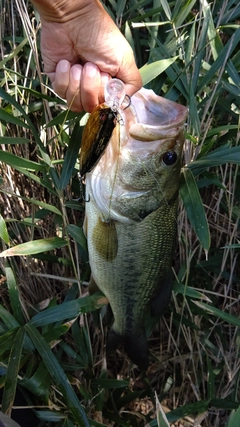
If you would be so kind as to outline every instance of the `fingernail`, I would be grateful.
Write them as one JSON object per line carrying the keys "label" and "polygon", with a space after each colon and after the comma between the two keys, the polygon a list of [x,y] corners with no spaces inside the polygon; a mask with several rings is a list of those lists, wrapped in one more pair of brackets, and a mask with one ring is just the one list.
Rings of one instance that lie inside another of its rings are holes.
{"label": "fingernail", "polygon": [[66,73],[69,69],[69,62],[66,60],[61,60],[59,63],[59,71],[63,73]]}
{"label": "fingernail", "polygon": [[71,76],[72,76],[74,80],[80,81],[82,69],[81,65],[74,65],[71,69]]}
{"label": "fingernail", "polygon": [[101,86],[104,87],[105,87],[108,82],[111,78],[109,74],[107,73],[105,73],[101,72]]}
{"label": "fingernail", "polygon": [[87,73],[88,77],[92,78],[96,77],[99,71],[99,68],[94,64],[89,62],[87,63],[86,63],[84,67],[85,67],[86,75]]}

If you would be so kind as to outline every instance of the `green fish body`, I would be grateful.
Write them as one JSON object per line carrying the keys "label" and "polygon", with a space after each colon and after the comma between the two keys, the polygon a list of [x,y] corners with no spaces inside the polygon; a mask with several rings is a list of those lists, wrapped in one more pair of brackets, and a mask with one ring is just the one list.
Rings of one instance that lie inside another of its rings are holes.
{"label": "green fish body", "polygon": [[108,299],[114,316],[114,323],[108,335],[107,347],[110,351],[115,348],[122,342],[130,359],[144,370],[148,365],[148,350],[146,334],[144,325],[147,313],[150,308],[152,316],[160,316],[168,304],[171,296],[171,269],[173,253],[176,242],[176,222],[178,203],[178,191],[181,166],[181,157],[184,140],[183,125],[187,116],[187,108],[155,95],[151,90],[142,89],[133,96],[131,106],[120,113],[122,118],[117,124],[104,154],[91,172],[86,174],[86,196],[90,198],[86,206],[85,231],[87,236],[92,279]]}

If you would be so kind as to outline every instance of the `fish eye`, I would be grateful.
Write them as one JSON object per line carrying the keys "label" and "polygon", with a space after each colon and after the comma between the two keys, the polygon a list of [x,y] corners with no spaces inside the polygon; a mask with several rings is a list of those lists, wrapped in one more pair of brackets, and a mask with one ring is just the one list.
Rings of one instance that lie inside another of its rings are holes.
{"label": "fish eye", "polygon": [[163,163],[168,166],[170,166],[174,164],[177,160],[177,154],[173,151],[169,151],[165,153],[164,152],[162,159]]}

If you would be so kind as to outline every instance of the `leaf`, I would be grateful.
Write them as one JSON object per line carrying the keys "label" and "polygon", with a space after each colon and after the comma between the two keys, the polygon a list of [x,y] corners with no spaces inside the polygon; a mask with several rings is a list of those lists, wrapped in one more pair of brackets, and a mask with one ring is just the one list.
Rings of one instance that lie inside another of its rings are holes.
{"label": "leaf", "polygon": [[54,307],[49,308],[40,313],[36,315],[30,320],[30,324],[37,326],[41,326],[60,321],[70,320],[76,317],[81,313],[91,312],[98,309],[103,305],[107,304],[108,300],[101,294],[96,294],[89,296],[83,297],[76,300],[67,302]]}
{"label": "leaf", "polygon": [[[52,410],[53,411],[47,410],[36,410],[35,412],[39,420],[51,423],[58,423],[66,418],[66,414]],[[61,425],[62,427],[62,424],[58,424],[59,426]]]}
{"label": "leaf", "polygon": [[14,116],[13,114],[9,113],[2,108],[0,108],[0,121],[5,121],[5,122],[14,124],[18,126],[19,126],[30,129],[29,128],[29,125],[22,120]]}
{"label": "leaf", "polygon": [[92,346],[91,341],[89,335],[89,330],[85,326],[81,326],[80,327],[79,322],[74,322],[71,329],[73,338],[75,344],[76,352],[76,358],[82,365],[86,367],[87,366],[91,368],[93,367],[93,357]]}
{"label": "leaf", "polygon": [[142,78],[143,83],[143,87],[144,86],[164,71],[172,64],[176,61],[177,57],[176,55],[174,58],[170,58],[156,61],[152,63],[148,64],[146,64],[139,70]]}
{"label": "leaf", "polygon": [[9,296],[10,298],[12,311],[15,318],[22,326],[25,322],[25,320],[23,314],[20,300],[21,302],[19,291],[14,274],[12,269],[8,264],[5,268],[5,270],[6,278],[9,292]]}
{"label": "leaf", "polygon": [[72,237],[77,241],[84,250],[85,251],[87,252],[87,244],[86,239],[83,232],[83,229],[73,224],[69,224],[67,227],[67,230]]}
{"label": "leaf", "polygon": [[47,128],[50,127],[58,125],[62,125],[62,124],[72,120],[79,121],[85,114],[85,112],[81,113],[77,113],[69,110],[64,110],[66,111],[63,111],[49,122],[46,125]]}
{"label": "leaf", "polygon": [[21,42],[9,55],[5,56],[3,60],[0,61],[0,69],[2,69],[6,63],[12,59],[17,57],[17,56],[23,48],[28,42],[28,38],[26,36]]}
{"label": "leaf", "polygon": [[104,379],[94,379],[91,381],[91,385],[97,387],[103,388],[104,389],[121,388],[125,388],[129,386],[129,381],[123,380],[112,379],[106,378],[102,378]]}
{"label": "leaf", "polygon": [[240,27],[239,27],[228,41],[223,47],[220,52],[216,60],[208,71],[203,78],[198,80],[200,84],[199,84],[198,89],[199,93],[205,86],[209,85],[215,73],[218,73],[221,68],[226,62],[229,58],[234,49],[236,48],[239,42],[240,36]]}
{"label": "leaf", "polygon": [[180,183],[180,194],[186,210],[188,218],[201,243],[206,253],[209,249],[210,245],[210,236],[208,224],[205,213],[202,201],[194,178],[191,171],[186,166],[182,171]]}
{"label": "leaf", "polygon": [[79,202],[80,201],[70,200],[72,201],[67,201],[65,204],[66,207],[72,209],[80,211],[84,211],[85,209],[84,205]]}
{"label": "leaf", "polygon": [[211,303],[211,300],[203,293],[198,291],[192,287],[188,286],[184,286],[183,284],[175,282],[173,286],[173,290],[175,294],[179,294],[178,293],[191,298],[194,298],[202,300],[204,299],[206,301]]}
{"label": "leaf", "polygon": [[5,415],[1,412],[0,413],[0,422],[4,423],[3,426],[8,427],[19,427],[21,426],[7,416]]}
{"label": "leaf", "polygon": [[0,136],[0,144],[18,144],[16,145],[22,144],[26,144],[30,143],[30,140],[26,139],[28,138],[20,137],[12,137]]}
{"label": "leaf", "polygon": [[70,328],[71,327],[71,323],[69,321],[66,325],[66,323],[57,327],[55,327],[46,332],[42,334],[45,340],[49,343],[60,339],[61,335],[65,334]]}
{"label": "leaf", "polygon": [[54,206],[44,202],[35,199],[29,198],[31,199],[22,197],[22,200],[25,200],[35,205],[40,206],[45,209],[56,214],[60,216],[62,216],[62,214],[60,210]]}
{"label": "leaf", "polygon": [[25,377],[21,380],[19,381],[19,385],[20,385],[32,392],[34,395],[39,396],[45,396],[46,400],[48,398],[49,390],[49,388],[51,380],[47,369],[45,365],[42,360],[33,375],[29,378]]}
{"label": "leaf", "polygon": [[226,427],[239,427],[240,413],[240,405],[236,411],[232,411],[232,413],[231,413]]}
{"label": "leaf", "polygon": [[7,373],[5,383],[3,394],[2,405],[2,410],[5,414],[9,416],[11,415],[12,407],[14,402],[17,384],[18,379],[18,375],[20,364],[21,359],[23,342],[25,333],[24,327],[21,327],[16,333],[9,358],[8,365]]}
{"label": "leaf", "polygon": [[61,238],[57,237],[53,237],[51,238],[41,239],[35,240],[21,244],[15,246],[4,251],[0,253],[0,257],[23,256],[31,255],[40,253],[48,251],[59,248],[66,245],[67,241]]}
{"label": "leaf", "polygon": [[17,327],[8,331],[2,335],[0,337],[0,355],[4,354],[7,351],[11,349],[14,338],[16,333],[19,328]]}
{"label": "leaf", "polygon": [[[49,192],[55,195],[56,195],[56,192],[53,187],[52,182],[48,176],[49,175],[45,175],[44,178],[36,176],[24,168],[20,167],[17,167],[15,164],[14,168],[18,171],[31,179],[36,182],[40,185],[46,187]],[[1,192],[1,188],[0,190]],[[17,197],[19,197],[18,195]]]}
{"label": "leaf", "polygon": [[192,302],[204,310],[213,315],[223,320],[223,321],[238,327],[240,327],[240,318],[237,317],[229,314],[215,307],[202,302],[196,301],[193,300]]}
{"label": "leaf", "polygon": [[13,330],[11,329],[17,328],[20,326],[19,322],[15,319],[13,315],[1,305],[0,306],[0,317],[5,325],[6,325],[8,329]]}
{"label": "leaf", "polygon": [[169,424],[166,416],[163,410],[159,401],[156,393],[155,392],[156,406],[156,411],[158,427],[170,427],[170,424]]}
{"label": "leaf", "polygon": [[[18,85],[18,89],[21,89],[31,94],[35,97],[39,99],[45,99],[49,101],[49,103],[55,103],[62,104],[66,106],[66,101],[60,98],[61,97],[56,97],[56,94],[54,94],[55,96],[55,97],[44,94],[43,93],[28,87],[24,86]],[[51,88],[48,89],[51,91]],[[55,93],[53,91],[51,92]]]}
{"label": "leaf", "polygon": [[1,150],[0,151],[0,161],[1,161],[5,163],[14,168],[16,167],[26,169],[32,171],[43,171],[47,167],[43,164],[37,163],[14,155],[14,154]]}
{"label": "leaf", "polygon": [[68,407],[80,427],[90,427],[87,417],[80,403],[78,398],[69,382],[67,377],[60,365],[58,361],[52,352],[49,346],[39,332],[33,325],[27,324],[25,328],[30,337],[37,349],[42,359],[57,387],[58,387],[65,399]]}
{"label": "leaf", "polygon": [[82,127],[79,126],[79,123],[76,123],[70,140],[68,146],[64,159],[63,167],[59,182],[60,190],[64,190],[69,182],[73,172],[79,152],[81,141]]}
{"label": "leaf", "polygon": [[4,219],[0,213],[0,236],[5,243],[8,244],[10,243],[10,241],[8,233],[6,224]]}
{"label": "leaf", "polygon": [[203,172],[207,169],[211,167],[215,167],[227,163],[240,164],[240,146],[230,147],[226,148],[220,147],[214,150],[200,158],[200,160],[195,160],[187,165],[188,169],[192,169],[191,170],[194,176],[196,176]]}
{"label": "leaf", "polygon": [[[25,111],[23,107],[15,100],[15,98],[8,94],[4,89],[0,87],[0,97],[1,97],[12,106],[14,106],[19,113],[24,117],[27,123],[27,124],[23,122],[20,121],[19,125],[26,127],[30,129],[33,135],[36,140],[37,144],[42,156],[43,160],[43,161],[47,166],[48,164],[50,174],[53,181],[56,187],[58,188],[59,184],[59,182],[57,174],[52,164],[52,162],[49,156],[46,151],[46,149],[43,144],[39,135],[38,131],[35,127],[29,116]],[[24,171],[24,166],[23,169]]]}
{"label": "leaf", "polygon": [[175,21],[175,28],[177,28],[181,26],[183,24],[194,7],[196,0],[187,0],[189,1],[181,2],[183,1],[174,2],[175,7],[174,8],[174,12],[173,10],[171,21]]}
{"label": "leaf", "polygon": [[171,10],[169,4],[170,3],[166,0],[160,0],[162,6],[166,16],[169,21],[172,21]]}
{"label": "leaf", "polygon": [[179,407],[172,411],[167,413],[167,418],[169,422],[174,422],[185,417],[194,413],[198,413],[199,414],[203,413],[207,411],[209,407],[209,401],[207,400],[202,400],[192,403],[188,403],[185,405]]}

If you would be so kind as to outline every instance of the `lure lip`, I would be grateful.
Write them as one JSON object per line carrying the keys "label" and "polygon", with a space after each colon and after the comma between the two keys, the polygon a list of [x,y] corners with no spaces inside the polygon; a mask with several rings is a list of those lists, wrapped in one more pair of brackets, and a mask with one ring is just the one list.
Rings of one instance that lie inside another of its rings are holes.
{"label": "lure lip", "polygon": [[117,112],[118,110],[121,106],[123,102],[126,95],[125,91],[125,87],[124,83],[120,80],[116,78],[113,78],[107,82],[104,93],[105,97],[105,104],[109,106],[112,110],[112,111]]}

